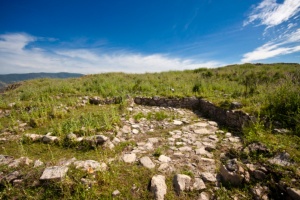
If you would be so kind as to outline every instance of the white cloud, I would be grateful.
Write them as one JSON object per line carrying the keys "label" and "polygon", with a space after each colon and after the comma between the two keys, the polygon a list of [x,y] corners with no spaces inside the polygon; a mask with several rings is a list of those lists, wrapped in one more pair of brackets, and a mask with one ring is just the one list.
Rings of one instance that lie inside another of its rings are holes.
{"label": "white cloud", "polygon": [[243,56],[242,62],[250,62],[267,59],[267,58],[271,58],[277,56],[289,54],[293,53],[298,52],[300,51],[300,28],[295,31],[289,34],[284,35],[284,37],[279,40],[271,42],[267,42],[267,43],[257,48],[253,51],[245,54]]}
{"label": "white cloud", "polygon": [[263,0],[258,6],[254,7],[247,20],[244,22],[244,26],[257,20],[260,21],[259,25],[264,25],[268,28],[279,25],[280,24],[287,21],[297,14],[300,10],[300,0],[284,0],[283,4],[276,3],[276,0]]}
{"label": "white cloud", "polygon": [[101,50],[97,49],[92,50],[86,49],[78,49],[74,48],[70,49],[47,49],[40,47],[27,47],[30,44],[40,39],[23,33],[14,33],[12,34],[8,34],[0,35],[0,73],[16,73],[39,72],[74,72],[88,74],[106,72],[114,72],[118,71],[135,73],[152,72],[157,72],[171,70],[176,70],[193,69],[203,67],[215,67],[220,66],[220,63],[213,61],[204,62],[188,59],[174,58],[161,54],[145,55],[137,53],[120,52],[108,53],[104,53],[104,49]]}

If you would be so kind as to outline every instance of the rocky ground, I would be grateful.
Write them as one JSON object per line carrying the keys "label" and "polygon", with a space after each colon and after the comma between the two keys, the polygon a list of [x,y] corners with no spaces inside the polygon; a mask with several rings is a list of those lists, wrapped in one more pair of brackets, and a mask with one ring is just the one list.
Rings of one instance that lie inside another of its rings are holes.
{"label": "rocky ground", "polygon": [[[126,110],[126,114],[121,118],[122,126],[115,128],[116,132],[108,132],[98,133],[93,136],[82,137],[70,132],[64,139],[50,134],[41,135],[24,131],[23,136],[1,132],[0,141],[9,142],[13,140],[26,139],[33,143],[38,142],[50,145],[63,141],[72,144],[78,148],[82,145],[101,146],[112,151],[119,145],[125,142],[132,142],[133,145],[127,147],[119,154],[101,161],[87,158],[83,160],[65,158],[54,164],[43,160],[33,160],[29,157],[13,157],[9,155],[0,155],[0,166],[4,169],[0,173],[0,183],[9,183],[16,187],[21,184],[25,184],[28,178],[20,166],[42,169],[38,177],[34,180],[34,184],[38,186],[42,182],[53,180],[62,181],[72,173],[71,168],[81,169],[87,173],[92,174],[106,171],[116,162],[122,162],[129,163],[128,167],[135,164],[155,172],[154,177],[146,177],[149,181],[148,192],[153,194],[155,199],[164,199],[167,193],[176,193],[179,197],[183,194],[193,192],[193,199],[205,200],[218,198],[216,194],[225,185],[236,187],[241,187],[245,184],[252,184],[247,192],[253,199],[273,199],[277,194],[279,199],[300,199],[300,189],[289,187],[282,182],[272,188],[264,181],[269,179],[272,172],[264,164],[252,163],[246,156],[243,160],[238,154],[247,155],[253,153],[268,153],[268,149],[262,143],[254,143],[244,148],[242,138],[227,131],[221,130],[216,122],[203,118],[200,113],[185,109],[139,106],[132,103]],[[281,166],[292,165],[288,154],[284,152],[269,159],[268,162]],[[97,184],[92,176],[81,178],[81,182],[89,187]],[[111,197],[123,199],[123,195],[116,187]],[[231,199],[241,199],[250,198],[238,193],[233,195]],[[162,120],[159,115],[155,115],[162,111],[169,115]],[[173,188],[167,187],[166,180],[172,178]],[[151,119],[145,119],[149,112],[154,115]],[[20,127],[26,127],[25,123],[20,123]],[[8,111],[2,111],[3,115],[8,114]],[[10,169],[5,171],[4,166]]]}

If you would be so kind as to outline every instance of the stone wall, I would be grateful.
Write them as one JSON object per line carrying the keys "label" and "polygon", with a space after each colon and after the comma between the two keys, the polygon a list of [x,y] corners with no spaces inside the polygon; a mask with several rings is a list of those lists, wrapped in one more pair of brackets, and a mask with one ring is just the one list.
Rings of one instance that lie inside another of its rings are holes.
{"label": "stone wall", "polygon": [[142,97],[135,97],[134,100],[135,103],[141,105],[153,106],[164,107],[187,108],[187,109],[198,110],[205,116],[217,122],[221,125],[227,126],[231,128],[240,130],[246,125],[252,122],[255,118],[244,112],[239,110],[228,110],[221,108],[206,100],[194,97],[178,98],[172,98],[154,97],[150,98]]}
{"label": "stone wall", "polygon": [[199,105],[199,99],[195,97],[177,98],[168,98],[156,97],[156,96],[152,98],[139,97],[135,97],[134,100],[135,103],[141,105],[164,107],[187,108],[188,109],[197,109],[197,108]]}

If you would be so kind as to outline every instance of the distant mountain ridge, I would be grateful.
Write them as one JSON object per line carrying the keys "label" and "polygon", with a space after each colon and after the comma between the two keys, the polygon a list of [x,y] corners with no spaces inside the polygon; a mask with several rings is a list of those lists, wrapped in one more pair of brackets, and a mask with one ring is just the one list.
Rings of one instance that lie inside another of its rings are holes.
{"label": "distant mountain ridge", "polygon": [[83,76],[83,74],[75,73],[68,73],[64,72],[56,73],[45,73],[41,72],[43,73],[35,73],[17,74],[0,74],[0,88],[3,87],[5,87],[5,85],[17,82],[31,79],[42,78],[74,78]]}

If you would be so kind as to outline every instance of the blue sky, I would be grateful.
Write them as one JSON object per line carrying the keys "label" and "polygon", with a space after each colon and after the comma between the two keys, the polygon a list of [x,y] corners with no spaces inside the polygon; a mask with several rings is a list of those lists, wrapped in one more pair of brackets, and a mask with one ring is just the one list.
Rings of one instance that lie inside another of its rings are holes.
{"label": "blue sky", "polygon": [[252,62],[250,63],[295,62],[299,63],[300,57],[300,0],[155,0],[108,0],[0,0],[0,74],[38,72],[75,72],[87,74],[118,71],[136,73],[191,69],[202,67],[218,67],[230,64]]}

